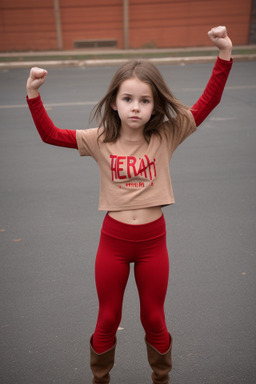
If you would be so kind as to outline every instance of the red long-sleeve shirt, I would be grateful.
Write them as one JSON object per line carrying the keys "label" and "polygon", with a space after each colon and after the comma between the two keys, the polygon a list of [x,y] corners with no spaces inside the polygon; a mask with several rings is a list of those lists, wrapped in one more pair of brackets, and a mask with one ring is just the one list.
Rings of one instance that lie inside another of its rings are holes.
{"label": "red long-sleeve shirt", "polygon": [[[218,104],[220,102],[227,79],[232,66],[233,60],[228,61],[223,60],[218,57],[216,61],[209,81],[203,93],[198,100],[192,107],[191,109],[196,125],[199,126],[210,113]],[[27,102],[36,127],[43,141],[49,144],[59,146],[78,149],[76,135],[76,131],[67,129],[61,129],[55,126],[49,117],[42,103],[40,95],[38,97],[30,99],[27,96]]]}

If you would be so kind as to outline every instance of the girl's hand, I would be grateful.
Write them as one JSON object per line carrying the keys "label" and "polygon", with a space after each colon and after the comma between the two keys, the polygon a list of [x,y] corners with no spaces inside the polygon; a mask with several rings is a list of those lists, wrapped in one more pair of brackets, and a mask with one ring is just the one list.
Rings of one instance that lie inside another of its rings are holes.
{"label": "girl's hand", "polygon": [[32,69],[31,67],[29,78],[28,77],[26,88],[27,86],[27,93],[29,98],[33,98],[38,96],[39,94],[38,90],[39,88],[44,82],[46,78],[48,72],[44,69],[39,68],[37,67],[33,67]]}
{"label": "girl's hand", "polygon": [[214,44],[216,45],[220,52],[219,53],[219,57],[224,60],[230,60],[231,56],[232,48],[232,42],[228,36],[226,27],[224,26],[217,26],[219,27],[212,28],[208,33],[208,35]]}

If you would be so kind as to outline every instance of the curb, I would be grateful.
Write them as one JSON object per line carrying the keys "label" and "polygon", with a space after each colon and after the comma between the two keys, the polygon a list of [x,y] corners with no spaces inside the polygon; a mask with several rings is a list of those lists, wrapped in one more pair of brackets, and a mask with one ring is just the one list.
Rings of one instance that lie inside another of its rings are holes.
{"label": "curb", "polygon": [[[43,61],[36,61],[14,62],[8,62],[0,63],[0,70],[5,69],[13,69],[24,68],[22,69],[30,68],[34,66],[45,67],[58,67],[69,66],[82,67],[105,66],[117,66],[122,64],[129,60],[124,58],[125,59],[110,59],[88,60],[65,60]],[[151,58],[145,59],[157,65],[166,64],[179,64],[181,65],[197,63],[208,63],[217,61],[215,56],[193,56],[195,57],[187,56],[189,57]],[[256,61],[256,54],[250,54],[246,55],[232,55],[232,58],[236,61]]]}

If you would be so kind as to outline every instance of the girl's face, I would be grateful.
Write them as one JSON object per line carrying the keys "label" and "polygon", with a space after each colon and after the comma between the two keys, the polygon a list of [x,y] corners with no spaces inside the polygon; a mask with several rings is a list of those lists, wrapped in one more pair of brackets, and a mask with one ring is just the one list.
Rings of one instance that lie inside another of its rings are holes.
{"label": "girl's face", "polygon": [[115,104],[112,105],[112,108],[117,111],[121,121],[121,133],[134,134],[143,134],[143,130],[145,125],[150,119],[152,115],[154,108],[154,103],[152,89],[148,84],[143,82],[136,77],[134,77],[124,81],[120,86],[117,94]]}

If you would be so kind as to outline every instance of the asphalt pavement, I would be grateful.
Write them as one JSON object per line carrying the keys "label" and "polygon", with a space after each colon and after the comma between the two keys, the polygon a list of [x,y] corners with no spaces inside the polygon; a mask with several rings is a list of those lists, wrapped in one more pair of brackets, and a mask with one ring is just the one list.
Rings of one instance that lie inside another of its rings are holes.
{"label": "asphalt pavement", "polygon": [[[94,262],[104,212],[98,212],[99,177],[97,165],[92,159],[79,156],[76,150],[53,147],[42,143],[34,126],[25,101],[28,68],[1,68],[0,73],[0,119],[1,123],[0,158],[1,165],[0,182],[1,203],[0,210],[0,250],[1,254],[0,283],[0,383],[8,384],[89,384],[91,380],[88,343],[96,322],[98,305],[94,281]],[[171,384],[256,384],[256,199],[256,136],[255,121],[256,99],[256,61],[234,63],[221,103],[196,132],[178,148],[171,162],[171,169],[176,205],[164,208],[168,232],[168,246],[171,266],[169,287],[166,302],[166,321],[174,339]],[[80,129],[95,125],[87,120],[93,105],[104,95],[116,66],[55,67],[49,68],[48,78],[40,93],[50,116],[58,127]],[[138,296],[132,268],[125,296],[122,321],[118,333],[117,354],[111,384],[150,384],[150,369],[147,362],[143,328],[140,323]],[[183,61],[171,66],[162,64],[159,68],[174,94],[187,104],[192,105],[200,95],[211,73],[212,63],[187,64]]]}

